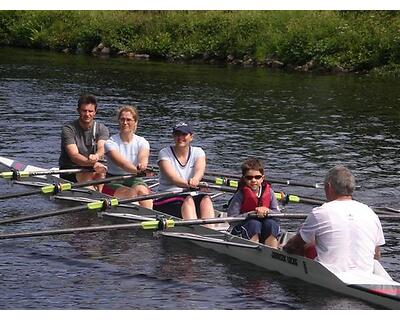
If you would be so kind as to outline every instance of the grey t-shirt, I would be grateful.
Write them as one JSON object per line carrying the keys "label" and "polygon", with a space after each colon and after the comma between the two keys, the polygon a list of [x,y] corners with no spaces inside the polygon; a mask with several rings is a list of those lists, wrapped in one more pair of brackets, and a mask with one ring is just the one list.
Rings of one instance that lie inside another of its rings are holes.
{"label": "grey t-shirt", "polygon": [[107,140],[109,137],[109,131],[105,125],[101,123],[95,122],[95,126],[89,129],[85,130],[79,125],[79,119],[63,126],[61,136],[61,152],[59,160],[59,164],[60,168],[73,168],[78,166],[72,162],[68,155],[66,151],[66,146],[72,144],[76,144],[78,148],[79,153],[87,157],[91,154],[95,153],[96,142],[100,140]]}

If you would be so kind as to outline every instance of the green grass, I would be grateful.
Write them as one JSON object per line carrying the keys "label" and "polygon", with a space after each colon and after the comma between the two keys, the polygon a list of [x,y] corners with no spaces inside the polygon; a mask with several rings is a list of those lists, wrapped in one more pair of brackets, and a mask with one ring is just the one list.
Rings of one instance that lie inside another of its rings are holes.
{"label": "green grass", "polygon": [[250,58],[261,65],[267,59],[274,59],[283,62],[287,68],[295,68],[312,61],[314,68],[326,71],[341,70],[352,72],[364,72],[374,70],[375,74],[389,73],[393,75],[398,73],[400,62],[400,13],[395,11],[155,11],[0,11],[0,44],[5,45],[56,50],[68,49],[73,52],[79,50],[88,53],[101,42],[112,49],[113,54],[122,51],[128,53],[149,54],[152,58],[165,59],[188,59],[225,60],[229,54],[237,59]]}

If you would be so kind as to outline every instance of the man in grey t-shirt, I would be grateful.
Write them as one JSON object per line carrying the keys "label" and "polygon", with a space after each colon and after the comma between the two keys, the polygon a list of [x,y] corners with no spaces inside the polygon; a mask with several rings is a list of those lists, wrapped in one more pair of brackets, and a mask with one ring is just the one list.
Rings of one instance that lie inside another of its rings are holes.
{"label": "man in grey t-shirt", "polygon": [[109,136],[109,131],[105,125],[94,120],[97,110],[97,99],[92,95],[83,95],[79,98],[77,110],[79,114],[79,118],[72,122],[63,126],[61,137],[61,152],[59,160],[60,169],[68,169],[85,167],[94,169],[94,172],[85,172],[74,174],[65,174],[60,177],[68,180],[77,182],[100,179],[104,177],[107,168],[100,162],[104,155],[104,145]]}

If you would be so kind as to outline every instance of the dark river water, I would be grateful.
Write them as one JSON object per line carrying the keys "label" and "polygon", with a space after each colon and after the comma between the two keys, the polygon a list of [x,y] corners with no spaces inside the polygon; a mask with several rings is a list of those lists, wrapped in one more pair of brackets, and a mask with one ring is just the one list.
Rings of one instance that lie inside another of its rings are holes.
{"label": "dark river water", "polygon": [[[111,133],[116,133],[115,109],[123,104],[136,104],[140,112],[139,134],[147,138],[154,153],[171,142],[171,128],[178,120],[189,120],[195,127],[195,144],[203,147],[207,154],[208,170],[239,173],[240,164],[248,155],[264,159],[268,176],[306,182],[322,182],[326,171],[339,162],[352,169],[361,188],[355,194],[356,198],[372,206],[400,207],[400,156],[400,80],[377,80],[364,76],[347,75],[342,76],[281,73],[264,69],[162,63],[114,58],[110,59],[65,55],[34,51],[0,48],[0,155],[47,168],[57,166],[60,146],[60,130],[63,123],[75,119],[77,99],[82,92],[94,93],[99,99],[98,119],[109,125]],[[0,241],[0,309],[304,309],[370,309],[374,306],[210,252],[192,245],[152,237],[151,232],[116,232]],[[1,228],[1,232],[84,226],[101,224],[101,219],[86,213],[44,219]],[[382,222],[387,244],[382,249],[382,263],[395,280],[400,281],[400,253],[398,221]],[[0,201],[1,217],[51,210],[63,206],[40,196]],[[324,198],[322,190],[273,185],[274,190]],[[0,194],[26,189],[22,186],[12,187],[1,179]],[[287,211],[309,212],[311,205],[287,205]],[[283,227],[295,230],[301,221],[282,221]],[[218,209],[230,196],[222,196],[215,202]]]}

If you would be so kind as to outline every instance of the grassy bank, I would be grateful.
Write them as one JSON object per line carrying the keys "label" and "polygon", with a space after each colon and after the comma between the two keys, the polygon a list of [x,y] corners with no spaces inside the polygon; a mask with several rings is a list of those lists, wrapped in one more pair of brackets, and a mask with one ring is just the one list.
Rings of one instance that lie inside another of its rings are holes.
{"label": "grassy bank", "polygon": [[307,71],[316,70],[346,72],[368,72],[378,74],[400,74],[400,13],[392,11],[339,12],[335,11],[89,11],[0,11],[0,44],[5,45],[48,49],[74,53],[92,53],[93,48],[101,43],[110,49],[110,54],[145,54],[155,59],[184,60],[200,59],[209,62],[219,61],[237,64],[259,65]]}

